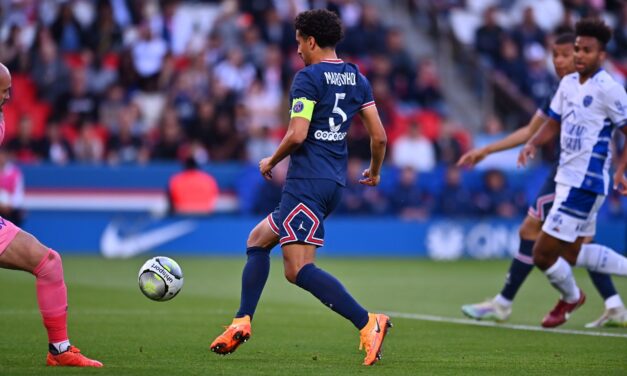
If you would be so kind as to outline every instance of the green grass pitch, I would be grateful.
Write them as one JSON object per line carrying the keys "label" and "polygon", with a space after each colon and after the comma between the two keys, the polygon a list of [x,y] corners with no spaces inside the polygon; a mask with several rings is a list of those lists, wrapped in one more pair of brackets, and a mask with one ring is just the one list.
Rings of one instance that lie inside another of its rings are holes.
{"label": "green grass pitch", "polygon": [[[358,333],[349,323],[325,307],[306,292],[290,284],[283,278],[280,259],[273,259],[271,274],[254,321],[252,339],[226,358],[210,353],[208,346],[237,309],[239,300],[240,273],[245,259],[198,258],[176,257],[185,274],[185,285],[180,295],[171,301],[161,303],[148,300],[137,290],[137,271],[145,258],[120,261],[66,256],[64,262],[70,304],[69,319],[71,340],[86,354],[105,363],[104,369],[54,369],[45,367],[46,339],[36,305],[33,277],[23,272],[0,270],[0,375],[376,375],[627,375],[627,339],[528,331],[393,318],[394,327],[386,340],[382,362],[371,368],[361,366],[363,353],[358,350]],[[343,259],[321,258],[318,265],[335,274],[367,309],[463,318],[459,306],[493,296],[500,289],[509,261],[465,261],[440,263],[413,259]],[[555,302],[557,295],[540,273],[534,271],[518,295],[510,324],[536,325]],[[585,271],[577,270],[576,277],[588,296],[588,301],[562,328],[582,330],[585,323],[597,318],[603,308],[601,300],[591,285]],[[627,297],[627,280],[615,278],[616,287]],[[627,329],[608,329],[603,332],[627,334]]]}

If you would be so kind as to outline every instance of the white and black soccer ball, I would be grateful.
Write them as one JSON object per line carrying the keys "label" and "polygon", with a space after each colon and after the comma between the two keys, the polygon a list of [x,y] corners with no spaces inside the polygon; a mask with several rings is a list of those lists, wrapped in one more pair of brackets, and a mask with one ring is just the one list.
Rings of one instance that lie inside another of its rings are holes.
{"label": "white and black soccer ball", "polygon": [[145,296],[152,300],[159,301],[166,301],[171,299],[179,293],[182,287],[184,282],[182,270],[178,264],[170,258],[162,256],[157,256],[146,261],[139,270],[138,281],[140,289]]}

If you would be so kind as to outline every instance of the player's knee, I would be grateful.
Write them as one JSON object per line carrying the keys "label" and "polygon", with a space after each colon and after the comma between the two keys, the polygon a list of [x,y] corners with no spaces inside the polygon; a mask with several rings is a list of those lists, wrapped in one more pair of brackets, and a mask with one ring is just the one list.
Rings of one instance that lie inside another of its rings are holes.
{"label": "player's knee", "polygon": [[290,283],[295,284],[296,284],[299,269],[295,267],[286,265],[284,269],[284,273],[285,277]]}
{"label": "player's knee", "polygon": [[257,243],[258,237],[258,236],[255,232],[255,230],[252,230],[249,234],[246,244],[247,248],[257,246],[256,241]]}
{"label": "player's knee", "polygon": [[36,269],[51,261],[57,261],[61,264],[61,257],[55,250],[51,255],[51,250],[42,244],[32,235],[21,231],[19,238],[15,239],[19,252],[28,260],[27,263],[32,266],[31,272],[35,274]]}
{"label": "player's knee", "polygon": [[526,217],[519,229],[519,234],[522,239],[529,240],[536,240],[541,230],[541,222],[530,218],[531,217]]}
{"label": "player's knee", "polygon": [[265,247],[266,245],[267,244],[263,244],[263,234],[259,227],[255,227],[249,234],[247,241],[247,247]]}
{"label": "player's knee", "polygon": [[548,269],[551,265],[549,258],[546,252],[540,247],[534,247],[533,252],[533,259],[534,265],[535,265],[542,270],[544,270]]}
{"label": "player's knee", "polygon": [[40,280],[44,280],[49,283],[51,283],[63,281],[63,276],[62,259],[60,254],[55,251],[50,249],[41,261],[39,265],[32,273]]}
{"label": "player's knee", "polygon": [[562,255],[563,258],[572,266],[576,265],[577,259],[577,254],[574,252],[564,252]]}
{"label": "player's knee", "polygon": [[252,247],[260,247],[270,249],[276,245],[278,241],[278,235],[271,231],[265,228],[261,225],[258,225],[250,232],[246,243],[247,248]]}

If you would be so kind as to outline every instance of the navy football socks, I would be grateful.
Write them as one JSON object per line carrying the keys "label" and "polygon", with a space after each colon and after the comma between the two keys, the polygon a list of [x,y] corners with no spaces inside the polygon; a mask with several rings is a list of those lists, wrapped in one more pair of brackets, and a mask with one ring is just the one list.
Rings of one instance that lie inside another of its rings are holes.
{"label": "navy football socks", "polygon": [[323,270],[318,268],[312,263],[302,267],[297,276],[296,284],[300,287],[308,291],[317,298],[324,304],[345,318],[352,322],[357,329],[361,329],[368,323],[368,312],[356,302],[354,298],[348,293],[339,280]]}
{"label": "navy football socks", "polygon": [[247,315],[252,319],[260,298],[262,292],[269,275],[270,265],[270,250],[260,247],[249,247],[246,252],[248,257],[247,261],[242,273],[242,282],[240,307],[235,317],[238,318]]}
{"label": "navy football socks", "polygon": [[590,277],[595,287],[605,301],[606,300],[611,297],[618,294],[610,276],[610,275],[600,273],[591,271],[588,271]]}
{"label": "navy football socks", "polygon": [[534,267],[533,263],[532,252],[535,241],[527,240],[520,238],[519,254],[521,255],[529,257],[530,263],[526,263],[516,258],[513,259],[504,285],[500,295],[509,300],[509,301],[513,301],[516,294],[533,268]]}

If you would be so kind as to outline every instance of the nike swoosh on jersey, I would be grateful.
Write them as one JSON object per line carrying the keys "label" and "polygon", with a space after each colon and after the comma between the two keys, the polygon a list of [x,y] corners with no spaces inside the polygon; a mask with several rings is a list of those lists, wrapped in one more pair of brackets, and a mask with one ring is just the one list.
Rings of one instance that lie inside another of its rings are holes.
{"label": "nike swoosh on jersey", "polygon": [[140,233],[129,235],[124,237],[120,235],[119,226],[115,223],[109,223],[103,232],[100,244],[101,252],[105,258],[129,258],[154,248],[169,241],[173,240],[193,231],[197,226],[193,221],[185,220],[160,227]]}

